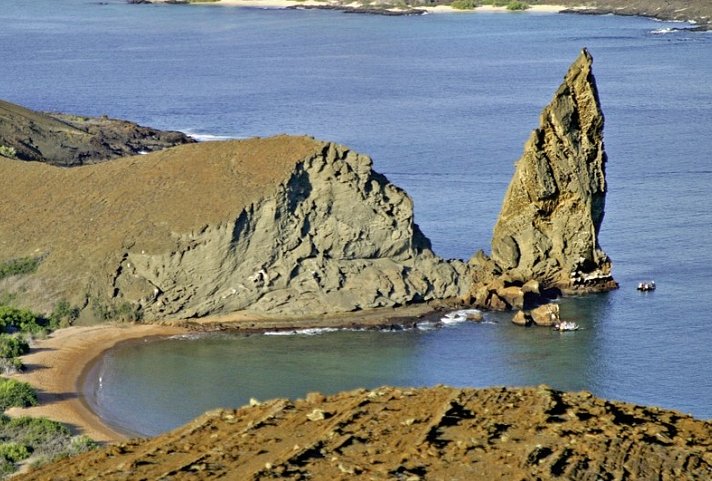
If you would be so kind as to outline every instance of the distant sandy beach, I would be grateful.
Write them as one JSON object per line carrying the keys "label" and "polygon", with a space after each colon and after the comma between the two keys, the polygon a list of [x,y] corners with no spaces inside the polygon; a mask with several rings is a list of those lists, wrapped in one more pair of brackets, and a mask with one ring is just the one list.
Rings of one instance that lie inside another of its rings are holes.
{"label": "distant sandy beach", "polygon": [[[286,0],[220,0],[216,2],[196,3],[199,5],[207,5],[237,7],[266,8],[283,8],[303,6],[322,6],[339,5],[336,3],[326,1],[304,0],[306,1]],[[472,10],[460,10],[444,5],[434,6],[436,7],[415,6],[411,8],[425,10],[431,13],[487,13],[512,12],[504,7],[496,7],[487,5],[478,7]],[[559,5],[532,5],[524,12],[543,13],[557,13],[567,8],[567,7]],[[350,4],[345,4],[342,6],[350,6],[355,8],[363,6],[360,2],[354,2]]]}
{"label": "distant sandy beach", "polygon": [[87,327],[72,327],[55,331],[46,339],[37,341],[33,346],[30,353],[22,358],[26,368],[25,372],[10,377],[29,383],[38,390],[39,406],[24,409],[16,408],[9,409],[6,413],[11,416],[29,415],[39,417],[45,417],[67,424],[74,433],[86,435],[97,441],[108,442],[126,439],[126,435],[107,426],[82,400],[80,383],[85,369],[104,352],[121,342],[153,336],[168,336],[187,332],[182,328],[156,325],[103,325]]}

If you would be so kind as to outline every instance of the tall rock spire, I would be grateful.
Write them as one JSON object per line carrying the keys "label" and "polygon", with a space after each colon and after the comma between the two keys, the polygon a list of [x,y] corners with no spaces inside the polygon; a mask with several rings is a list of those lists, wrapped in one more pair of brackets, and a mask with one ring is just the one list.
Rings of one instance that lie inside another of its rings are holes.
{"label": "tall rock spire", "polygon": [[[491,260],[480,254],[471,259],[475,274],[475,289],[498,278],[500,287],[520,286],[529,281],[538,281],[542,288],[554,288],[566,293],[604,291],[618,287],[611,275],[611,261],[598,244],[598,236],[604,215],[606,187],[605,173],[606,155],[603,142],[604,118],[600,107],[590,53],[584,49],[570,68],[551,102],[542,112],[539,127],[533,131],[518,162],[494,230]],[[492,304],[481,291],[477,303],[493,308]]]}
{"label": "tall rock spire", "polygon": [[535,279],[545,284],[566,291],[607,289],[612,287],[611,262],[599,245],[598,236],[604,215],[606,187],[605,173],[606,155],[603,142],[604,117],[600,107],[595,79],[592,72],[592,57],[585,48],[570,68],[551,102],[542,112],[539,127],[533,131],[517,164],[515,174],[508,188],[492,241],[492,258],[502,271],[519,280]]}

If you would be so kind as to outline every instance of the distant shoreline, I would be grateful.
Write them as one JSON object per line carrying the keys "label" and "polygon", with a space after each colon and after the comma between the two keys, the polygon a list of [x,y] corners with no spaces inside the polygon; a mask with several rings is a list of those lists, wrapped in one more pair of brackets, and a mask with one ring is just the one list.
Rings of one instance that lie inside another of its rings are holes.
{"label": "distant shoreline", "polygon": [[159,3],[182,4],[208,6],[239,7],[273,9],[331,9],[360,13],[370,13],[377,14],[381,13],[402,14],[445,13],[557,13],[566,9],[566,6],[554,4],[550,5],[530,5],[528,9],[514,12],[503,6],[482,5],[472,9],[456,9],[448,5],[425,6],[415,5],[407,5],[403,7],[392,7],[373,5],[369,5],[356,1],[349,3],[338,1],[298,0],[223,0],[200,2],[185,2],[178,0],[153,0],[145,3]]}
{"label": "distant shoreline", "polygon": [[[215,2],[204,3],[204,5],[239,7],[284,8],[297,8],[301,6],[310,7],[314,7],[335,5],[329,2],[310,0],[301,1],[291,0],[219,0]],[[415,5],[409,7],[410,9],[421,10],[431,13],[514,13],[505,7],[497,7],[485,5],[477,7],[471,10],[464,10],[456,9],[448,5],[426,6],[419,6]],[[556,5],[531,5],[530,8],[520,12],[529,13],[557,13],[562,10],[566,10],[566,6]],[[346,4],[342,4],[343,7],[356,9],[362,6],[358,1]],[[391,11],[399,11],[398,7],[391,9],[385,9]]]}
{"label": "distant shoreline", "polygon": [[189,5],[240,7],[272,9],[320,9],[337,10],[354,13],[389,15],[419,15],[427,13],[497,13],[501,12],[516,13],[560,13],[594,15],[638,16],[663,21],[684,22],[690,24],[689,30],[712,31],[712,5],[695,5],[694,9],[689,11],[687,7],[679,8],[667,3],[648,2],[644,4],[627,4],[621,1],[611,0],[603,0],[585,3],[574,0],[557,0],[557,3],[547,4],[530,4],[526,10],[509,11],[505,6],[482,5],[472,9],[460,10],[444,4],[431,6],[405,4],[401,7],[391,7],[386,4],[366,4],[356,0],[349,3],[345,0],[218,0],[212,1],[168,0],[127,0],[131,3],[161,3]]}

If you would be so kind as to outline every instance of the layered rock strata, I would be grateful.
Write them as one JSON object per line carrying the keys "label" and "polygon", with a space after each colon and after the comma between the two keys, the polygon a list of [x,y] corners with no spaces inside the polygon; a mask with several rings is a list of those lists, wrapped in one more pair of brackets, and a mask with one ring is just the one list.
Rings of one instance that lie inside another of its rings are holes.
{"label": "layered rock strata", "polygon": [[460,296],[465,265],[460,261],[446,262],[432,253],[429,242],[413,220],[413,203],[406,193],[372,170],[371,160],[344,147],[307,138],[283,137],[188,145],[157,153],[72,169],[0,159],[0,173],[13,187],[0,200],[0,215],[4,227],[0,234],[1,256],[44,256],[36,272],[0,282],[26,304],[49,307],[63,298],[84,306],[94,318],[143,317],[148,319],[187,318],[242,310],[300,317],[411,303]]}
{"label": "layered rock strata", "polygon": [[491,258],[479,253],[470,260],[475,282],[469,301],[481,306],[495,309],[524,308],[528,297],[536,303],[537,297],[549,293],[579,293],[605,291],[618,287],[611,275],[611,260],[599,246],[598,237],[604,215],[606,187],[605,173],[606,155],[603,142],[604,118],[600,107],[590,54],[584,49],[569,70],[551,102],[542,112],[539,127],[533,131],[516,166],[515,172],[506,194],[493,236]]}
{"label": "layered rock strata", "polygon": [[156,151],[178,145],[196,141],[180,132],[159,130],[141,126],[131,122],[103,117],[89,117],[33,111],[5,101],[0,100],[0,147],[5,147],[5,154],[13,151],[12,157],[21,160],[45,162],[49,164],[68,167],[95,163],[123,156]]}
{"label": "layered rock strata", "polygon": [[60,461],[17,476],[18,480],[102,479],[128,481],[149,479],[304,480],[511,480],[652,480],[671,481],[712,479],[712,424],[676,412],[599,399],[586,392],[564,393],[541,386],[537,388],[456,389],[452,388],[359,390],[326,397],[314,392],[301,401],[275,400],[236,410],[221,410],[208,413],[185,426],[153,439],[130,441]]}

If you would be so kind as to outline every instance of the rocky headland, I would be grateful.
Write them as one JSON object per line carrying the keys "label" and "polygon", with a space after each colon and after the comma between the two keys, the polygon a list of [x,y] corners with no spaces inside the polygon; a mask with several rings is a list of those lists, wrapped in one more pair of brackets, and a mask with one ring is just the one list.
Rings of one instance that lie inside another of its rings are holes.
{"label": "rocky headland", "polygon": [[177,145],[196,142],[181,132],[159,130],[141,126],[132,122],[101,117],[91,117],[34,111],[15,104],[0,100],[0,151],[0,155],[26,161],[40,161],[53,165],[70,167],[101,162],[115,158],[160,150]]}
{"label": "rocky headland", "polygon": [[241,312],[291,319],[411,305],[433,301],[496,309],[531,309],[560,294],[599,292],[615,288],[610,260],[597,243],[606,196],[603,121],[589,54],[585,49],[571,67],[526,145],[509,188],[494,232],[491,257],[480,251],[468,262],[438,258],[415,222],[411,197],[372,169],[372,159],[339,145],[304,137],[279,136],[271,138],[183,145],[158,152],[69,169],[43,163],[0,158],[0,172],[8,187],[0,201],[0,265],[34,263],[34,268],[0,278],[0,290],[10,294],[21,304],[46,312],[63,299],[80,308],[85,322],[114,319],[137,320],[183,319]]}
{"label": "rocky headland", "polygon": [[568,7],[561,12],[563,13],[605,15],[609,14],[629,16],[641,16],[666,21],[692,22],[695,30],[712,30],[712,3],[706,0],[588,0],[584,1],[578,0],[557,0],[557,4]]}
{"label": "rocky headland", "polygon": [[175,430],[152,439],[124,442],[54,463],[15,478],[19,480],[52,481],[76,479],[127,480],[155,479],[306,480],[322,481],[336,479],[402,480],[504,479],[509,480],[653,480],[671,481],[711,479],[712,475],[712,424],[676,412],[599,399],[586,392],[563,393],[543,386],[535,388],[458,389],[443,387],[424,389],[381,388],[369,391],[362,389],[327,397],[314,392],[297,401],[278,399],[233,410],[212,411]]}
{"label": "rocky headland", "polygon": [[460,296],[465,263],[444,261],[433,254],[428,240],[413,221],[413,205],[408,195],[372,169],[370,158],[338,145],[309,138],[280,136],[274,138],[186,145],[152,154],[124,158],[89,166],[66,169],[42,163],[0,159],[0,173],[10,187],[0,201],[3,223],[0,239],[2,260],[37,257],[36,271],[2,279],[0,289],[13,291],[20,302],[46,310],[62,298],[85,308],[85,314],[99,320],[119,317],[157,319],[198,317],[247,309],[294,317],[398,305]]}

